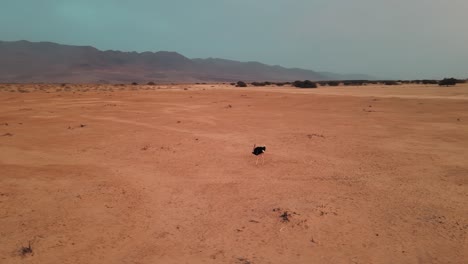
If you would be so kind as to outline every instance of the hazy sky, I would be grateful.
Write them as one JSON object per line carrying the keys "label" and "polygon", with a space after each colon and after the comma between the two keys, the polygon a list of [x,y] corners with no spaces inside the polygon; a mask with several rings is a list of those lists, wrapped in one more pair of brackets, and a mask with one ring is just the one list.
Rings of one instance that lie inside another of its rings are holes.
{"label": "hazy sky", "polygon": [[189,0],[0,0],[0,40],[50,41],[65,44],[90,45],[105,50],[110,49],[128,51],[156,51],[163,50],[176,51],[190,58],[217,57],[245,61],[258,61],[270,64],[341,73],[363,73],[382,78],[439,78],[448,76],[468,78],[468,0]]}

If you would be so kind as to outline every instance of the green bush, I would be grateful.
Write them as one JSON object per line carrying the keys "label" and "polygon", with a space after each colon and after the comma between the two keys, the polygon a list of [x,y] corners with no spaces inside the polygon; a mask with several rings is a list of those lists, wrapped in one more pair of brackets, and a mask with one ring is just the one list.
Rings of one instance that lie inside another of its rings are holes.
{"label": "green bush", "polygon": [[246,83],[242,81],[238,81],[236,87],[247,87],[247,84]]}
{"label": "green bush", "polygon": [[454,78],[444,78],[443,80],[439,81],[439,86],[455,86],[458,82],[459,84],[459,80],[458,80]]}
{"label": "green bush", "polygon": [[394,85],[398,85],[400,84],[396,81],[384,81],[384,83],[383,81],[384,85],[389,85],[390,86]]}
{"label": "green bush", "polygon": [[339,86],[340,84],[340,82],[338,81],[330,81],[326,83],[330,86]]}
{"label": "green bush", "polygon": [[267,85],[263,82],[252,82],[251,84],[254,86],[258,87],[259,86],[263,86]]}
{"label": "green bush", "polygon": [[436,80],[422,80],[422,82],[421,80],[422,84],[438,84],[438,81]]}
{"label": "green bush", "polygon": [[293,82],[293,84],[292,85],[299,88],[317,88],[317,84],[316,83],[309,80],[304,80],[306,81],[297,81]]}

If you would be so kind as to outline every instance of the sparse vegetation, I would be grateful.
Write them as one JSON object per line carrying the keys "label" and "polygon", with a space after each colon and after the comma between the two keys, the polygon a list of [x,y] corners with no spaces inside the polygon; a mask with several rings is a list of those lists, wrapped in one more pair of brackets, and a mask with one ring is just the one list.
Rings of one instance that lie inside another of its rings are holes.
{"label": "sparse vegetation", "polygon": [[343,81],[343,85],[346,86],[361,86],[370,82],[366,80],[345,80],[347,81]]}
{"label": "sparse vegetation", "polygon": [[438,81],[436,80],[422,80],[421,83],[424,84],[438,84]]}
{"label": "sparse vegetation", "polygon": [[295,87],[302,88],[317,88],[317,84],[316,83],[309,80],[304,80],[306,81],[296,81],[292,83],[294,84],[291,84]]}
{"label": "sparse vegetation", "polygon": [[266,86],[265,82],[252,82],[251,85],[256,86]]}
{"label": "sparse vegetation", "polygon": [[338,81],[330,81],[326,83],[330,86],[339,86],[340,84],[340,82]]}
{"label": "sparse vegetation", "polygon": [[19,253],[20,255],[24,257],[28,255],[32,255],[33,253],[33,251],[30,240],[27,247],[23,246],[20,248]]}
{"label": "sparse vegetation", "polygon": [[242,81],[238,81],[236,85],[236,87],[247,87],[247,84],[246,83]]}
{"label": "sparse vegetation", "polygon": [[151,147],[149,145],[145,145],[145,146],[140,149],[144,151],[145,151],[149,149]]}
{"label": "sparse vegetation", "polygon": [[239,264],[252,264],[252,262],[246,258],[241,257],[239,258],[236,259],[239,261]]}
{"label": "sparse vegetation", "polygon": [[384,81],[383,84],[386,85],[390,86],[395,85],[399,85],[400,83],[396,81]]}
{"label": "sparse vegetation", "polygon": [[458,82],[459,84],[459,80],[458,80],[454,78],[445,78],[439,82],[439,86],[455,86]]}
{"label": "sparse vegetation", "polygon": [[287,212],[289,211],[284,211],[283,214],[280,215],[280,217],[282,220],[282,222],[287,222],[291,221],[289,219],[289,217],[292,215]]}

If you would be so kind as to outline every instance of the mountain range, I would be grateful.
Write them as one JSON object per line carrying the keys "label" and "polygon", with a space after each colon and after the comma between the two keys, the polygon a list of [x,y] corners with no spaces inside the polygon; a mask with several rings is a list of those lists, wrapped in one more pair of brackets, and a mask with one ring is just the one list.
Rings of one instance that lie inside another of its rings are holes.
{"label": "mountain range", "polygon": [[25,83],[29,82],[72,83],[113,83],[146,82],[150,81],[163,83],[172,82],[229,82],[241,80],[246,81],[266,81],[325,80],[372,79],[365,75],[345,75],[294,68],[287,68],[279,66],[272,66],[257,62],[242,62],[217,58],[199,59],[190,59],[176,52],[159,51],[155,52],[126,52],[109,50],[102,51],[90,46],[79,46],[65,45],[49,42],[31,42],[23,40],[19,41],[0,41],[0,82],[5,83],[12,82]]}

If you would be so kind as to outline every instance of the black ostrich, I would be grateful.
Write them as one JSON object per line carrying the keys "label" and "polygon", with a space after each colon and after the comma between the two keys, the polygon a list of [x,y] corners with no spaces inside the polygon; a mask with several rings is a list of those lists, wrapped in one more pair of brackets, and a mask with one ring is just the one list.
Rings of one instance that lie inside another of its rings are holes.
{"label": "black ostrich", "polygon": [[257,156],[256,163],[257,166],[259,158],[261,155],[262,159],[262,164],[264,164],[264,154],[266,151],[266,146],[256,146],[255,143],[253,149],[252,154],[256,156]]}

